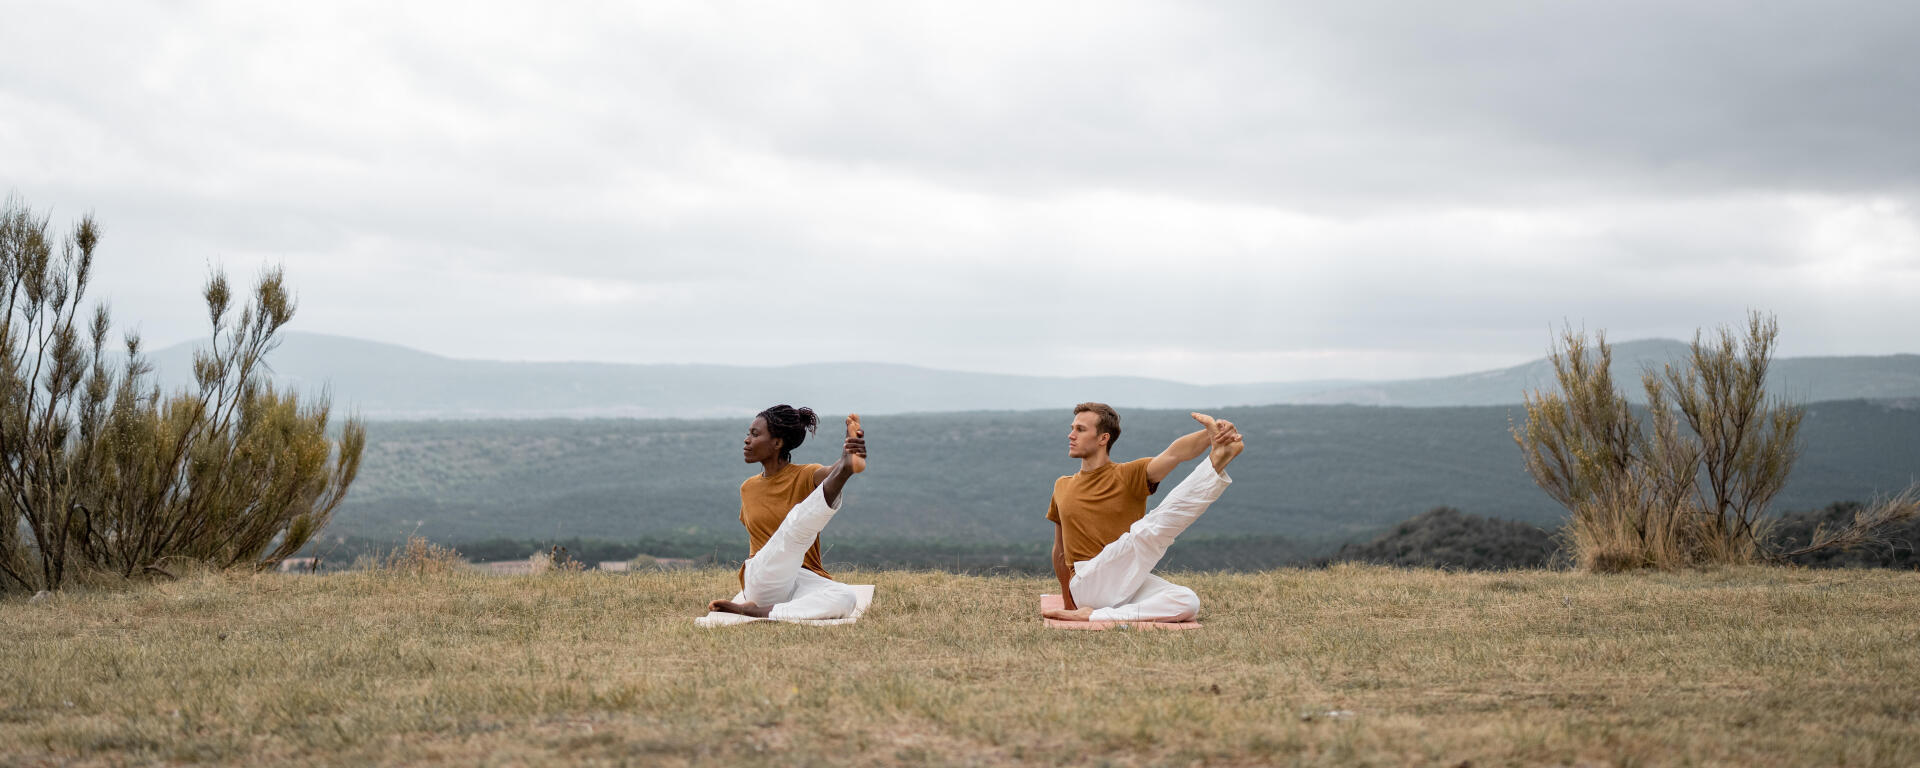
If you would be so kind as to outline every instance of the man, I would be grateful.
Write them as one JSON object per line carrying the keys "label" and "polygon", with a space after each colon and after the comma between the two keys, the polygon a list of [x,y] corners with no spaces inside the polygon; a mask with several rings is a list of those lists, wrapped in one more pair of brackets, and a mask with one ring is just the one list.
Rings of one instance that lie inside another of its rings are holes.
{"label": "man", "polygon": [[712,600],[708,610],[783,620],[839,619],[852,614],[858,604],[853,590],[833,580],[820,563],[818,536],[838,509],[845,481],[865,467],[864,433],[856,417],[849,417],[840,460],[831,466],[793,464],[791,453],[818,424],[814,411],[781,404],[762,411],[751,423],[743,446],[743,461],[762,465],[762,471],[748,478],[741,486],[741,521],[749,533],[750,556],[740,569],[741,592],[729,600]]}
{"label": "man", "polygon": [[[1056,481],[1047,518],[1056,524],[1052,562],[1062,590],[1063,609],[1045,611],[1047,618],[1088,621],[1185,621],[1197,616],[1199,599],[1191,589],[1171,583],[1151,573],[1170,545],[1232,482],[1225,474],[1226,467],[1244,448],[1243,439],[1231,422],[1193,412],[1202,429],[1177,439],[1157,456],[1116,464],[1109,455],[1120,434],[1119,414],[1105,403],[1078,404],[1069,433],[1069,456],[1083,461],[1079,472]],[[1182,462],[1205,455],[1209,456],[1149,514],[1144,503],[1161,482]]]}

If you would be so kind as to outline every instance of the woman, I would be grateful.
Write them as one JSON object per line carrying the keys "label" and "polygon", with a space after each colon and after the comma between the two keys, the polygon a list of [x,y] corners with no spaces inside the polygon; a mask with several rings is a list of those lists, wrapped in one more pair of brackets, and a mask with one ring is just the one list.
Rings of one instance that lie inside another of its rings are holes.
{"label": "woman", "polygon": [[850,417],[840,460],[831,466],[792,464],[792,453],[817,426],[818,419],[813,410],[781,404],[762,411],[752,420],[743,448],[743,461],[762,465],[762,471],[742,482],[740,519],[749,534],[750,556],[739,571],[743,590],[732,599],[711,601],[709,610],[784,620],[831,619],[852,615],[858,600],[851,589],[832,580],[820,562],[818,535],[838,510],[842,487],[850,477],[865,466],[864,434],[856,417]]}

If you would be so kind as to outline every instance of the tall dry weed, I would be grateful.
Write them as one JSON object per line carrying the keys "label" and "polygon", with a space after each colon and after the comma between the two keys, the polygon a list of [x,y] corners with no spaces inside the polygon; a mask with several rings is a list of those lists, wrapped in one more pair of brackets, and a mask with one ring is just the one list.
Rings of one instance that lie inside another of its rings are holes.
{"label": "tall dry weed", "polygon": [[1829,528],[1823,524],[1816,529],[1808,546],[1778,553],[1776,558],[1784,560],[1830,549],[1846,549],[1888,543],[1883,532],[1895,526],[1920,517],[1920,485],[1915,485],[1896,495],[1861,508],[1849,524],[1837,529]]}

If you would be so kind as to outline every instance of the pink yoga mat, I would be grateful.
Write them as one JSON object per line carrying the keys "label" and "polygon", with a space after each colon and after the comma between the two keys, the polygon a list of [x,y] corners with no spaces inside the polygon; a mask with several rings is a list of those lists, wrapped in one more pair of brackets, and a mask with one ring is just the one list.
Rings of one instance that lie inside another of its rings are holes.
{"label": "pink yoga mat", "polygon": [[[1200,628],[1202,625],[1196,621],[1167,622],[1163,621],[1072,621],[1043,618],[1047,627],[1057,629],[1086,630],[1104,630],[1119,627],[1152,630],[1179,630]],[[1041,611],[1053,610],[1064,607],[1060,595],[1044,594],[1040,598]]]}

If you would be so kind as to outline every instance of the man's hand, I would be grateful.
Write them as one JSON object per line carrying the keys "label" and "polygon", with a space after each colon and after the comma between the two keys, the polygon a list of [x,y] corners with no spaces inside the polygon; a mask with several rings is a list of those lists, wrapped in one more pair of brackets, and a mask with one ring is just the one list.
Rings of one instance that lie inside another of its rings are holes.
{"label": "man's hand", "polygon": [[1210,460],[1216,473],[1224,472],[1227,465],[1244,450],[1243,438],[1234,425],[1229,421],[1194,412],[1189,414],[1204,427],[1209,436],[1210,450]]}

